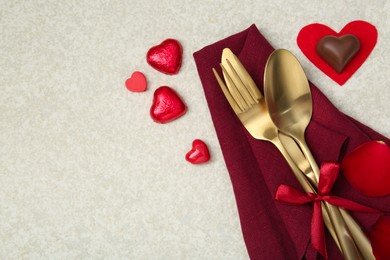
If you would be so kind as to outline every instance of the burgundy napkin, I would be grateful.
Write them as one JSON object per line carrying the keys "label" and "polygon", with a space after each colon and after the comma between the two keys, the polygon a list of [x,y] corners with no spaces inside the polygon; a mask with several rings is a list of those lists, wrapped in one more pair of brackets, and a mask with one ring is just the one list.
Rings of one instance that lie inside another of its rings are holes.
{"label": "burgundy napkin", "polygon": [[[219,65],[223,48],[228,47],[237,55],[252,77],[262,92],[263,88],[263,75],[267,58],[274,49],[253,24],[248,29],[208,46],[194,53],[194,57],[207,101],[233,187],[239,214],[242,231],[250,259],[315,259],[319,257],[310,244],[310,222],[312,211],[312,205],[298,206],[277,202],[273,199],[277,188],[280,184],[287,184],[300,190],[300,186],[281,154],[271,143],[254,139],[245,129],[228,104],[212,72],[212,66],[221,73]],[[323,161],[333,161],[340,162],[344,155],[361,144],[371,140],[381,140],[390,145],[390,140],[339,111],[315,86],[311,84],[313,100],[313,113],[312,120],[306,131],[307,142],[319,165]],[[348,183],[341,174],[333,188],[333,194],[382,210],[389,210],[390,196],[375,199],[366,197],[354,190]],[[381,214],[354,213],[352,215],[367,233]],[[330,259],[343,259],[339,251],[329,234],[326,233],[328,254]]]}

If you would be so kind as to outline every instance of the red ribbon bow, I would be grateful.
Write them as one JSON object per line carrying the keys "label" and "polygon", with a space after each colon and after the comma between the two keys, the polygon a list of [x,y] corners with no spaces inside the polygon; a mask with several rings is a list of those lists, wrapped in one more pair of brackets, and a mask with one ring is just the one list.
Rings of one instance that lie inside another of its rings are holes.
{"label": "red ribbon bow", "polygon": [[343,198],[328,194],[338,176],[340,167],[337,163],[329,162],[325,162],[321,164],[319,181],[318,186],[318,195],[310,192],[304,193],[292,187],[285,185],[280,185],[277,190],[275,197],[277,201],[285,202],[293,204],[300,205],[312,202],[314,203],[314,207],[311,222],[311,243],[316,250],[328,260],[326,248],[324,226],[322,215],[321,202],[325,201],[336,206],[344,208],[349,210],[363,212],[370,212],[374,213],[380,211]]}

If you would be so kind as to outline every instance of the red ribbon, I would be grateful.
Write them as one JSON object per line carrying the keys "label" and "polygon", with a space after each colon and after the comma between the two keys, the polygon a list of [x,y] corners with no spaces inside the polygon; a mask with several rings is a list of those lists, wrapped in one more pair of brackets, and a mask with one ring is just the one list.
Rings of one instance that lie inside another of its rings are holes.
{"label": "red ribbon", "polygon": [[292,187],[285,185],[280,185],[277,190],[275,197],[276,200],[293,204],[300,205],[313,202],[314,206],[311,222],[311,242],[314,248],[323,256],[328,259],[326,248],[324,226],[322,215],[321,202],[325,201],[336,206],[344,208],[349,210],[361,212],[368,212],[375,213],[380,211],[343,198],[328,194],[333,186],[334,183],[338,176],[340,167],[337,163],[329,162],[325,162],[321,164],[320,175],[318,186],[318,194],[312,193],[310,192],[304,193]]}

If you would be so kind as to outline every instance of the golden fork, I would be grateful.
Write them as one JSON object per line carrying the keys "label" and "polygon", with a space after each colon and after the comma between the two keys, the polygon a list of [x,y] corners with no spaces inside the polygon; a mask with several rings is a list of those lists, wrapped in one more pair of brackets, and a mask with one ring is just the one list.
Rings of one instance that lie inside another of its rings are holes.
{"label": "golden fork", "polygon": [[[229,57],[223,60],[221,67],[227,84],[225,84],[213,67],[213,72],[217,80],[219,85],[230,105],[244,126],[253,137],[259,140],[269,141],[274,144],[281,153],[291,168],[295,176],[305,191],[315,193],[316,191],[309,182],[302,171],[298,168],[281,142],[279,136],[279,132],[269,116],[264,98],[254,82],[241,63],[235,55],[228,49],[224,49],[223,53],[223,57]],[[328,213],[323,206],[322,211],[325,224],[337,245],[340,249],[340,245]],[[298,153],[297,150],[291,153]],[[294,149],[294,144],[291,148],[289,149]],[[236,70],[233,67],[240,68]],[[288,140],[288,136],[284,138]]]}

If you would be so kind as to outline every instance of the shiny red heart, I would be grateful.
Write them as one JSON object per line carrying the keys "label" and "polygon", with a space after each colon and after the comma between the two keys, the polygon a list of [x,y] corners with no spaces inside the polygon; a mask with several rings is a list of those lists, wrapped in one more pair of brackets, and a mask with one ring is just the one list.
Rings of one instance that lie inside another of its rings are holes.
{"label": "shiny red heart", "polygon": [[[322,24],[311,24],[302,28],[299,33],[297,39],[297,43],[300,49],[309,60],[329,77],[340,85],[342,85],[354,74],[367,58],[375,46],[377,41],[377,32],[376,27],[365,21],[354,21],[349,23],[338,33],[327,26]],[[316,49],[317,44],[324,36],[334,36],[339,37],[347,34],[351,34],[357,37],[360,43],[360,49],[346,66],[341,73],[336,72],[330,65],[317,54]]]}
{"label": "shiny red heart", "polygon": [[167,86],[162,86],[155,90],[152,105],[150,109],[150,114],[153,120],[158,123],[166,123],[176,119],[185,114],[187,108],[185,104],[176,92],[171,88]]}
{"label": "shiny red heart", "polygon": [[370,241],[372,245],[373,252],[376,259],[377,260],[386,260],[390,259],[390,216],[381,216],[376,223],[373,228],[370,235]]}
{"label": "shiny red heart", "polygon": [[145,77],[143,73],[138,71],[137,71],[133,73],[130,78],[126,80],[125,85],[128,90],[134,92],[142,92],[146,90],[147,86],[147,82]]}
{"label": "shiny red heart", "polygon": [[357,190],[364,194],[364,195],[374,197],[390,195],[390,147],[384,143],[374,141],[363,144],[352,151],[352,152],[345,156],[342,162],[342,168],[344,172],[344,175],[350,184]]}
{"label": "shiny red heart", "polygon": [[186,154],[185,159],[189,162],[193,164],[199,164],[204,163],[210,160],[210,156],[209,151],[207,146],[202,140],[196,139],[192,142],[192,149]]}
{"label": "shiny red heart", "polygon": [[149,49],[146,57],[148,62],[152,67],[161,72],[166,74],[171,75],[177,74],[180,69],[182,62],[182,46],[177,40],[173,39],[167,39],[160,44]]}

